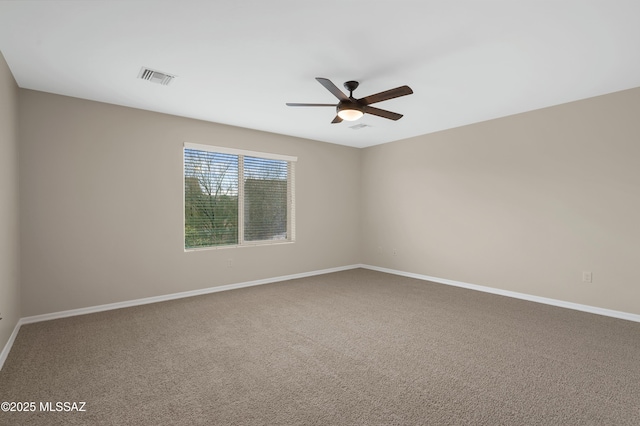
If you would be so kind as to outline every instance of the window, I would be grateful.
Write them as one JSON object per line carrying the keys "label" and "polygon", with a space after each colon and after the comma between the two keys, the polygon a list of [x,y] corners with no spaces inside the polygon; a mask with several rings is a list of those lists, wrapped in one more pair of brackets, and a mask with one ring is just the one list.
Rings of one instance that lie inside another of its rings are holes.
{"label": "window", "polygon": [[294,167],[297,157],[295,157],[184,143],[184,235],[185,249],[292,242],[295,238]]}

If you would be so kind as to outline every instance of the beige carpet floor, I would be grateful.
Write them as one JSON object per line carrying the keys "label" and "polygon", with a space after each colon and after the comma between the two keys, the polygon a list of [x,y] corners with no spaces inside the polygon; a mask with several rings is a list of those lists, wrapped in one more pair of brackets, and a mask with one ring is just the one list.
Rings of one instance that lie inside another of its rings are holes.
{"label": "beige carpet floor", "polygon": [[0,374],[0,401],[49,402],[87,402],[83,412],[23,412],[0,412],[1,425],[636,425],[640,425],[640,324],[371,271],[359,269],[137,307],[24,325]]}

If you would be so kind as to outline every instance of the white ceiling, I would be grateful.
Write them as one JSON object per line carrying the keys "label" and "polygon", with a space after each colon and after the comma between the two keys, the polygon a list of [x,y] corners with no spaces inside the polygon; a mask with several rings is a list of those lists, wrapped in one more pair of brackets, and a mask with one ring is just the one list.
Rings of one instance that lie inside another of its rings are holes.
{"label": "white ceiling", "polygon": [[[340,0],[130,1],[106,1],[0,1],[0,48],[20,87],[351,146],[364,147],[640,86],[640,0],[508,0],[412,1]],[[357,98],[407,84],[415,94],[379,103],[375,106],[405,115],[397,122],[366,114],[359,122],[330,123],[336,112],[331,108],[291,108],[285,102],[336,103],[336,99],[313,78],[328,77],[340,88],[345,80],[359,80],[360,86],[353,95]],[[178,75],[169,86],[156,85],[136,78],[142,66]],[[348,128],[360,122],[372,126],[357,130]]]}

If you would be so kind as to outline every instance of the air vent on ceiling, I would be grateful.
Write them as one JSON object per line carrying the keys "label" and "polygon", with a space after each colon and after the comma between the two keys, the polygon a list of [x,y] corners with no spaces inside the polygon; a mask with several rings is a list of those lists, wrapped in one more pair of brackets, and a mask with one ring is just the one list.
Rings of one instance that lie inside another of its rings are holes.
{"label": "air vent on ceiling", "polygon": [[138,78],[162,85],[167,85],[176,77],[166,73],[153,70],[148,68],[142,67],[139,73]]}
{"label": "air vent on ceiling", "polygon": [[361,123],[348,127],[354,130],[357,130],[368,127],[371,127],[371,125]]}

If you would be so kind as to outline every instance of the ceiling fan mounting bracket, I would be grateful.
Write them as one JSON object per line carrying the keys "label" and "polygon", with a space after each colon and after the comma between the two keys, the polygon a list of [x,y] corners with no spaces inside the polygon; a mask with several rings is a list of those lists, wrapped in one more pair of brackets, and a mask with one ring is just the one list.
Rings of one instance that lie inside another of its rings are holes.
{"label": "ceiling fan mounting bracket", "polygon": [[350,92],[350,97],[352,97],[352,92],[356,90],[359,85],[359,82],[355,81],[348,81],[344,83],[344,87]]}

